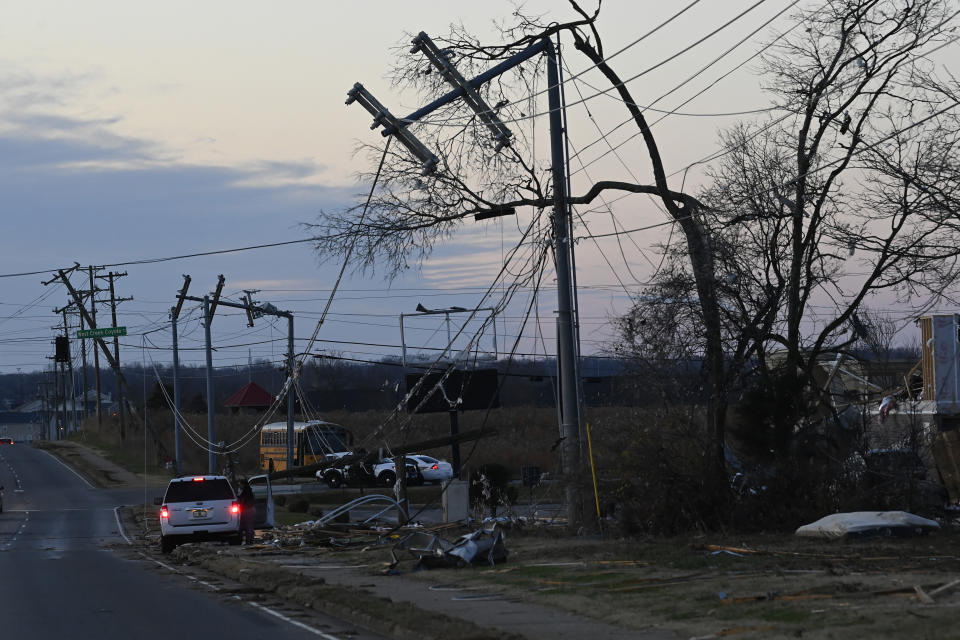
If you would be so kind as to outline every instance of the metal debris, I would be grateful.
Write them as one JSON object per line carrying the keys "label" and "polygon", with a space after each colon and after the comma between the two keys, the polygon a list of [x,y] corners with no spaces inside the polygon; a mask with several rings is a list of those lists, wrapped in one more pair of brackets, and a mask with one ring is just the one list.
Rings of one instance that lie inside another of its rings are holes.
{"label": "metal debris", "polygon": [[492,565],[506,560],[508,553],[505,543],[505,534],[502,528],[496,525],[490,528],[480,529],[463,535],[453,542],[446,540],[439,535],[422,531],[411,532],[392,548],[393,566],[397,565],[405,554],[417,559],[417,565],[428,568],[461,567],[481,563]]}

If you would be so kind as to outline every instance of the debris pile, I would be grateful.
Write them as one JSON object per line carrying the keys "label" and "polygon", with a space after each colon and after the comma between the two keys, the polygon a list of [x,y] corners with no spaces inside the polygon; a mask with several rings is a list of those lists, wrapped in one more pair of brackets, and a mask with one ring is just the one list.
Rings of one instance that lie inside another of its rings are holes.
{"label": "debris pile", "polygon": [[393,567],[400,563],[405,551],[417,561],[417,567],[429,568],[464,567],[473,564],[487,564],[491,566],[506,561],[508,553],[505,543],[505,533],[503,528],[495,524],[491,527],[479,529],[461,536],[455,541],[451,542],[434,533],[423,531],[411,532],[392,548]]}

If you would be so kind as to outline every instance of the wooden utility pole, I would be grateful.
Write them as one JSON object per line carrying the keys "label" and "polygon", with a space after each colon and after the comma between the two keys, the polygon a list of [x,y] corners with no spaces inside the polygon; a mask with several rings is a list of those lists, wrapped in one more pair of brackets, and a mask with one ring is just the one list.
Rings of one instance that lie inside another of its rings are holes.
{"label": "wooden utility pole", "polygon": [[173,376],[174,396],[173,400],[175,465],[177,475],[182,474],[182,438],[181,393],[179,371],[178,338],[177,323],[191,279],[190,275],[184,275],[184,284],[178,295],[178,302],[171,310],[170,315],[171,321],[173,356]]}
{"label": "wooden utility pole", "polygon": [[[102,411],[101,400],[102,396],[99,357],[99,351],[95,348],[93,349],[96,391],[96,411],[98,430],[102,429]],[[88,266],[89,282],[89,292],[91,304],[91,310],[90,329],[96,328],[96,310],[97,306],[96,297],[95,275],[93,266]],[[83,313],[80,317],[83,318]]]}
{"label": "wooden utility pole", "polygon": [[208,411],[208,445],[210,449],[208,465],[211,474],[215,470],[216,452],[215,427],[213,410],[212,345],[212,336],[210,328],[215,311],[218,305],[246,310],[248,319],[251,324],[254,318],[263,315],[269,315],[288,318],[288,380],[284,390],[287,395],[287,467],[294,468],[295,446],[294,416],[295,412],[294,377],[296,370],[294,348],[294,324],[292,312],[278,310],[270,304],[262,305],[253,304],[248,295],[243,304],[234,303],[220,299],[225,277],[220,274],[216,291],[211,296],[197,297],[185,295],[186,287],[178,295],[179,305],[185,300],[201,302],[203,306],[206,348]]}
{"label": "wooden utility pole", "polygon": [[[82,415],[85,422],[89,414],[87,402],[88,385],[87,378],[87,364],[86,341],[80,339],[81,353],[81,383],[82,391],[81,396],[82,400]],[[79,313],[79,329],[83,330],[85,326],[83,315]]]}
{"label": "wooden utility pole", "polygon": [[569,530],[578,534],[584,523],[582,480],[582,450],[580,443],[582,400],[579,394],[578,358],[579,354],[573,269],[574,242],[569,233],[571,215],[566,190],[564,108],[557,52],[550,38],[544,37],[468,81],[454,67],[452,61],[422,31],[413,41],[411,52],[422,52],[453,87],[451,91],[403,118],[396,118],[358,82],[348,93],[347,105],[356,101],[375,117],[373,128],[384,126],[381,136],[392,135],[422,163],[425,173],[433,172],[439,161],[410,131],[410,126],[436,110],[456,100],[462,99],[490,129],[498,148],[509,145],[510,133],[496,117],[496,112],[483,102],[477,91],[478,87],[537,55],[544,54],[547,59],[547,88],[549,111],[549,130],[552,166],[553,208],[552,219],[554,256],[557,279],[557,338],[559,426],[563,437],[561,450],[565,498]]}
{"label": "wooden utility pole", "polygon": [[57,370],[57,363],[54,358],[52,371],[53,377],[53,409],[51,413],[52,417],[52,424],[48,423],[48,440],[56,440],[56,435],[59,431],[58,427],[59,423],[59,388]]}
{"label": "wooden utility pole", "polygon": [[[69,426],[65,422],[64,427],[65,431],[76,430],[75,393],[74,374],[72,361],[72,357],[66,360],[67,367],[69,372],[69,393],[64,386],[64,402],[65,408],[68,397],[71,403],[69,418]],[[64,331],[64,335],[69,343],[69,326],[67,312],[72,305],[69,303],[56,312],[62,313]]]}
{"label": "wooden utility pole", "polygon": [[[114,335],[113,342],[114,351],[113,365],[115,369],[119,424],[121,444],[125,441],[126,433],[126,417],[125,396],[123,387],[120,380],[119,337]],[[122,277],[127,275],[127,273],[117,273],[110,271],[107,276],[99,276],[108,280],[109,288],[112,321],[111,328],[117,328],[117,315],[116,310],[118,302],[128,301],[134,299],[131,297],[118,299],[115,294],[115,288],[114,283],[116,278]]]}

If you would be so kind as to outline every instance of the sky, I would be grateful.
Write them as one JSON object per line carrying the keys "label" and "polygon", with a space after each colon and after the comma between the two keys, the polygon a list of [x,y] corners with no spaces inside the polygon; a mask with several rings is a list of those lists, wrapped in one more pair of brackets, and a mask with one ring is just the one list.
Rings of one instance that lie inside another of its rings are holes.
{"label": "sky", "polygon": [[[495,22],[510,21],[516,5],[498,0],[484,2],[289,1],[268,3],[241,0],[150,4],[100,0],[85,2],[35,0],[0,4],[0,206],[5,229],[0,236],[0,374],[48,369],[61,317],[52,311],[68,303],[67,290],[50,280],[57,269],[93,265],[124,275],[117,279],[118,320],[129,332],[121,341],[121,361],[149,366],[171,362],[169,314],[187,273],[193,279],[188,294],[200,297],[214,290],[219,274],[225,275],[224,299],[238,302],[244,290],[255,289],[254,300],[293,312],[298,349],[305,348],[337,279],[340,261],[318,259],[301,224],[356,203],[369,187],[354,176],[371,167],[356,145],[382,141],[362,107],[344,104],[347,90],[358,80],[398,115],[412,111],[421,104],[392,85],[387,72],[415,32],[441,35],[458,22],[487,42],[501,41]],[[639,97],[653,102],[716,58],[718,62],[658,104],[669,110],[742,64],[789,24],[788,0],[703,0],[643,42],[634,41],[686,5],[642,0],[605,1],[598,25],[607,54],[628,47],[610,61]],[[491,306],[484,293],[518,235],[517,222],[498,220],[453,234],[420,266],[393,279],[348,268],[311,352],[372,361],[401,351],[400,314],[413,314],[418,303],[430,308]],[[616,239],[577,242],[577,262],[583,354],[601,353],[611,345],[610,319],[623,310],[655,266],[665,215],[647,199],[635,195],[588,214],[580,231],[600,235],[615,229],[655,228]],[[646,153],[629,127],[616,127],[627,116],[622,104],[607,95],[594,96],[602,80],[589,72],[566,83],[574,191],[592,179],[629,177],[626,165],[640,181],[650,181]],[[754,63],[748,63],[721,80],[655,128],[668,172],[679,171],[719,149],[718,131],[751,115],[714,115],[767,108]],[[286,322],[262,318],[250,329],[242,312],[221,307],[212,325],[215,367],[244,367],[252,358],[281,362],[286,346]],[[478,342],[482,352],[499,355],[521,333],[527,336],[518,351],[532,356],[553,352],[552,319],[556,305],[551,272],[535,305],[544,335],[520,326],[524,313],[519,299]],[[443,315],[405,318],[404,343],[413,354],[444,347],[447,327]],[[186,303],[180,323],[181,363],[203,364],[203,332],[196,303]],[[566,2],[526,2],[524,11],[561,22],[575,17]],[[566,60],[570,77],[590,66],[571,49]],[[754,8],[702,44],[680,52],[750,7]],[[687,173],[687,187],[703,179],[699,164]],[[546,134],[544,117],[528,125]],[[454,334],[462,326],[454,313]]]}

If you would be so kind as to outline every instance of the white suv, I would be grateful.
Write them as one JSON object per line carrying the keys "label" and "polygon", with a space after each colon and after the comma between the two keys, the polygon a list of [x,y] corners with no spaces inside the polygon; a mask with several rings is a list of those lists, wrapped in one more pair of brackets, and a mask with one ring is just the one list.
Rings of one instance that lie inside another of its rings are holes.
{"label": "white suv", "polygon": [[241,533],[239,529],[240,507],[234,490],[226,477],[217,475],[198,475],[174,478],[169,482],[164,498],[155,500],[160,504],[161,551],[168,554],[178,544],[189,541],[214,540],[224,540],[234,545],[241,544]]}

